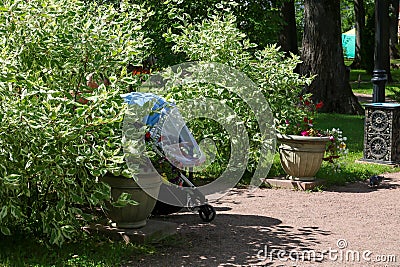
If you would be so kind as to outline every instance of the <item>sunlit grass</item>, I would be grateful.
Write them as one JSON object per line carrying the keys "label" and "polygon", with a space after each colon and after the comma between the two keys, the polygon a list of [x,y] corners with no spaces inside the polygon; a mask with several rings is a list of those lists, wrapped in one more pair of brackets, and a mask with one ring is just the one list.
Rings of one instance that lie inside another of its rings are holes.
{"label": "sunlit grass", "polygon": [[[355,93],[367,94],[372,95],[373,89],[373,85],[371,81],[372,75],[361,69],[352,69],[350,72],[349,80],[353,91]],[[387,83],[385,87],[386,88],[385,95],[389,97],[393,97],[393,93],[390,89],[397,90],[395,91],[400,91],[400,69],[391,69],[391,73],[393,81],[391,84]],[[398,61],[392,61],[392,63],[399,64]]]}
{"label": "sunlit grass", "polygon": [[362,181],[367,179],[374,174],[381,174],[387,172],[391,172],[400,171],[400,168],[395,168],[391,166],[368,163],[362,163],[359,161],[363,158],[364,138],[364,116],[360,116],[337,114],[319,114],[316,120],[316,127],[323,129],[327,129],[338,128],[343,131],[343,135],[347,137],[346,143],[350,153],[344,158],[341,159],[342,165],[340,172],[334,172],[329,164],[325,163],[323,165],[317,176],[318,177],[326,179],[333,184],[343,184],[347,182],[351,182],[360,180]]}

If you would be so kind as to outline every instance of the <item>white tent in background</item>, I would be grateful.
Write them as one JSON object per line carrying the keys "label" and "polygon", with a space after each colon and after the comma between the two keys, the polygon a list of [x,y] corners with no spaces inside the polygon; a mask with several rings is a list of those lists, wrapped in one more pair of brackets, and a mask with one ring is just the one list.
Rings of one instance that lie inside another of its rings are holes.
{"label": "white tent in background", "polygon": [[356,37],[356,35],[355,28],[352,29],[342,34],[342,44],[344,52],[344,56],[347,58],[354,58],[355,56]]}

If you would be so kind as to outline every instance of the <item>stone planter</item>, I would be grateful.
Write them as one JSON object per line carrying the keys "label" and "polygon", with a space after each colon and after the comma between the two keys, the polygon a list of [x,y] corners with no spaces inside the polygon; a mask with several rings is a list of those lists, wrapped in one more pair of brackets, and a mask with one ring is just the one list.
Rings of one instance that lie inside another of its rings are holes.
{"label": "stone planter", "polygon": [[279,143],[279,150],[281,165],[287,174],[289,179],[304,181],[311,181],[315,180],[315,176],[322,164],[327,142],[329,141],[329,137],[315,137],[292,135],[283,135],[277,134],[277,138]]}
{"label": "stone planter", "polygon": [[138,175],[138,180],[140,184],[136,183],[134,179],[125,177],[107,176],[101,178],[101,181],[106,183],[111,186],[111,196],[113,200],[117,200],[120,195],[124,192],[131,194],[131,198],[139,204],[137,205],[128,205],[124,207],[115,207],[108,203],[106,206],[107,208],[107,216],[120,228],[139,228],[145,226],[148,218],[152,211],[156,203],[156,199],[151,196],[158,196],[160,188],[162,182],[158,173],[151,172],[149,173],[142,173]]}

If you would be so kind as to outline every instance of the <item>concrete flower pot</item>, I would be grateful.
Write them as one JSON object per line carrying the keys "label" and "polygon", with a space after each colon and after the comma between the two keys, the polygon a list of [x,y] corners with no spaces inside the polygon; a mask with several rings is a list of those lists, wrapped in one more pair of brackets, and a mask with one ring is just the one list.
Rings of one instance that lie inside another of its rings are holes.
{"label": "concrete flower pot", "polygon": [[285,135],[277,134],[277,138],[279,143],[279,151],[281,164],[290,179],[301,181],[311,181],[315,180],[315,176],[322,164],[327,142],[329,141],[329,137],[316,137],[292,135]]}
{"label": "concrete flower pot", "polygon": [[106,205],[107,209],[107,216],[120,228],[139,228],[145,226],[148,218],[152,211],[156,203],[156,199],[151,196],[158,196],[161,184],[162,183],[158,173],[151,172],[149,173],[142,173],[138,175],[139,184],[132,178],[121,177],[117,176],[106,176],[101,178],[102,181],[111,186],[111,196],[113,200],[117,200],[120,195],[124,192],[131,194],[131,198],[139,204],[137,205],[128,205],[124,207],[114,207],[109,203]]}

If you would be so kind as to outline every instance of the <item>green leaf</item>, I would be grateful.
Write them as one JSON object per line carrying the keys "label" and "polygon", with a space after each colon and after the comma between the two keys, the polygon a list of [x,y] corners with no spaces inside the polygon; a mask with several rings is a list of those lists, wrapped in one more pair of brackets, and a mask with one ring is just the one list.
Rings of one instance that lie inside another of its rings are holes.
{"label": "green leaf", "polygon": [[71,233],[72,235],[75,231],[76,230],[72,227],[74,226],[69,225],[66,225],[61,227],[61,232],[64,237],[68,239],[71,239]]}
{"label": "green leaf", "polygon": [[119,197],[117,201],[110,203],[115,207],[123,207],[129,205],[138,205],[139,203],[131,199],[131,195],[129,193],[123,192]]}
{"label": "green leaf", "polygon": [[4,226],[0,226],[0,231],[1,231],[3,235],[11,235],[11,233],[10,229]]}
{"label": "green leaf", "polygon": [[66,175],[71,176],[73,176],[77,174],[77,169],[73,167],[70,168],[66,170]]}
{"label": "green leaf", "polygon": [[8,206],[3,206],[0,212],[0,221],[2,220],[7,216],[8,212]]}
{"label": "green leaf", "polygon": [[83,198],[80,196],[74,193],[71,193],[71,198],[73,202],[79,204],[83,204],[84,202]]}

